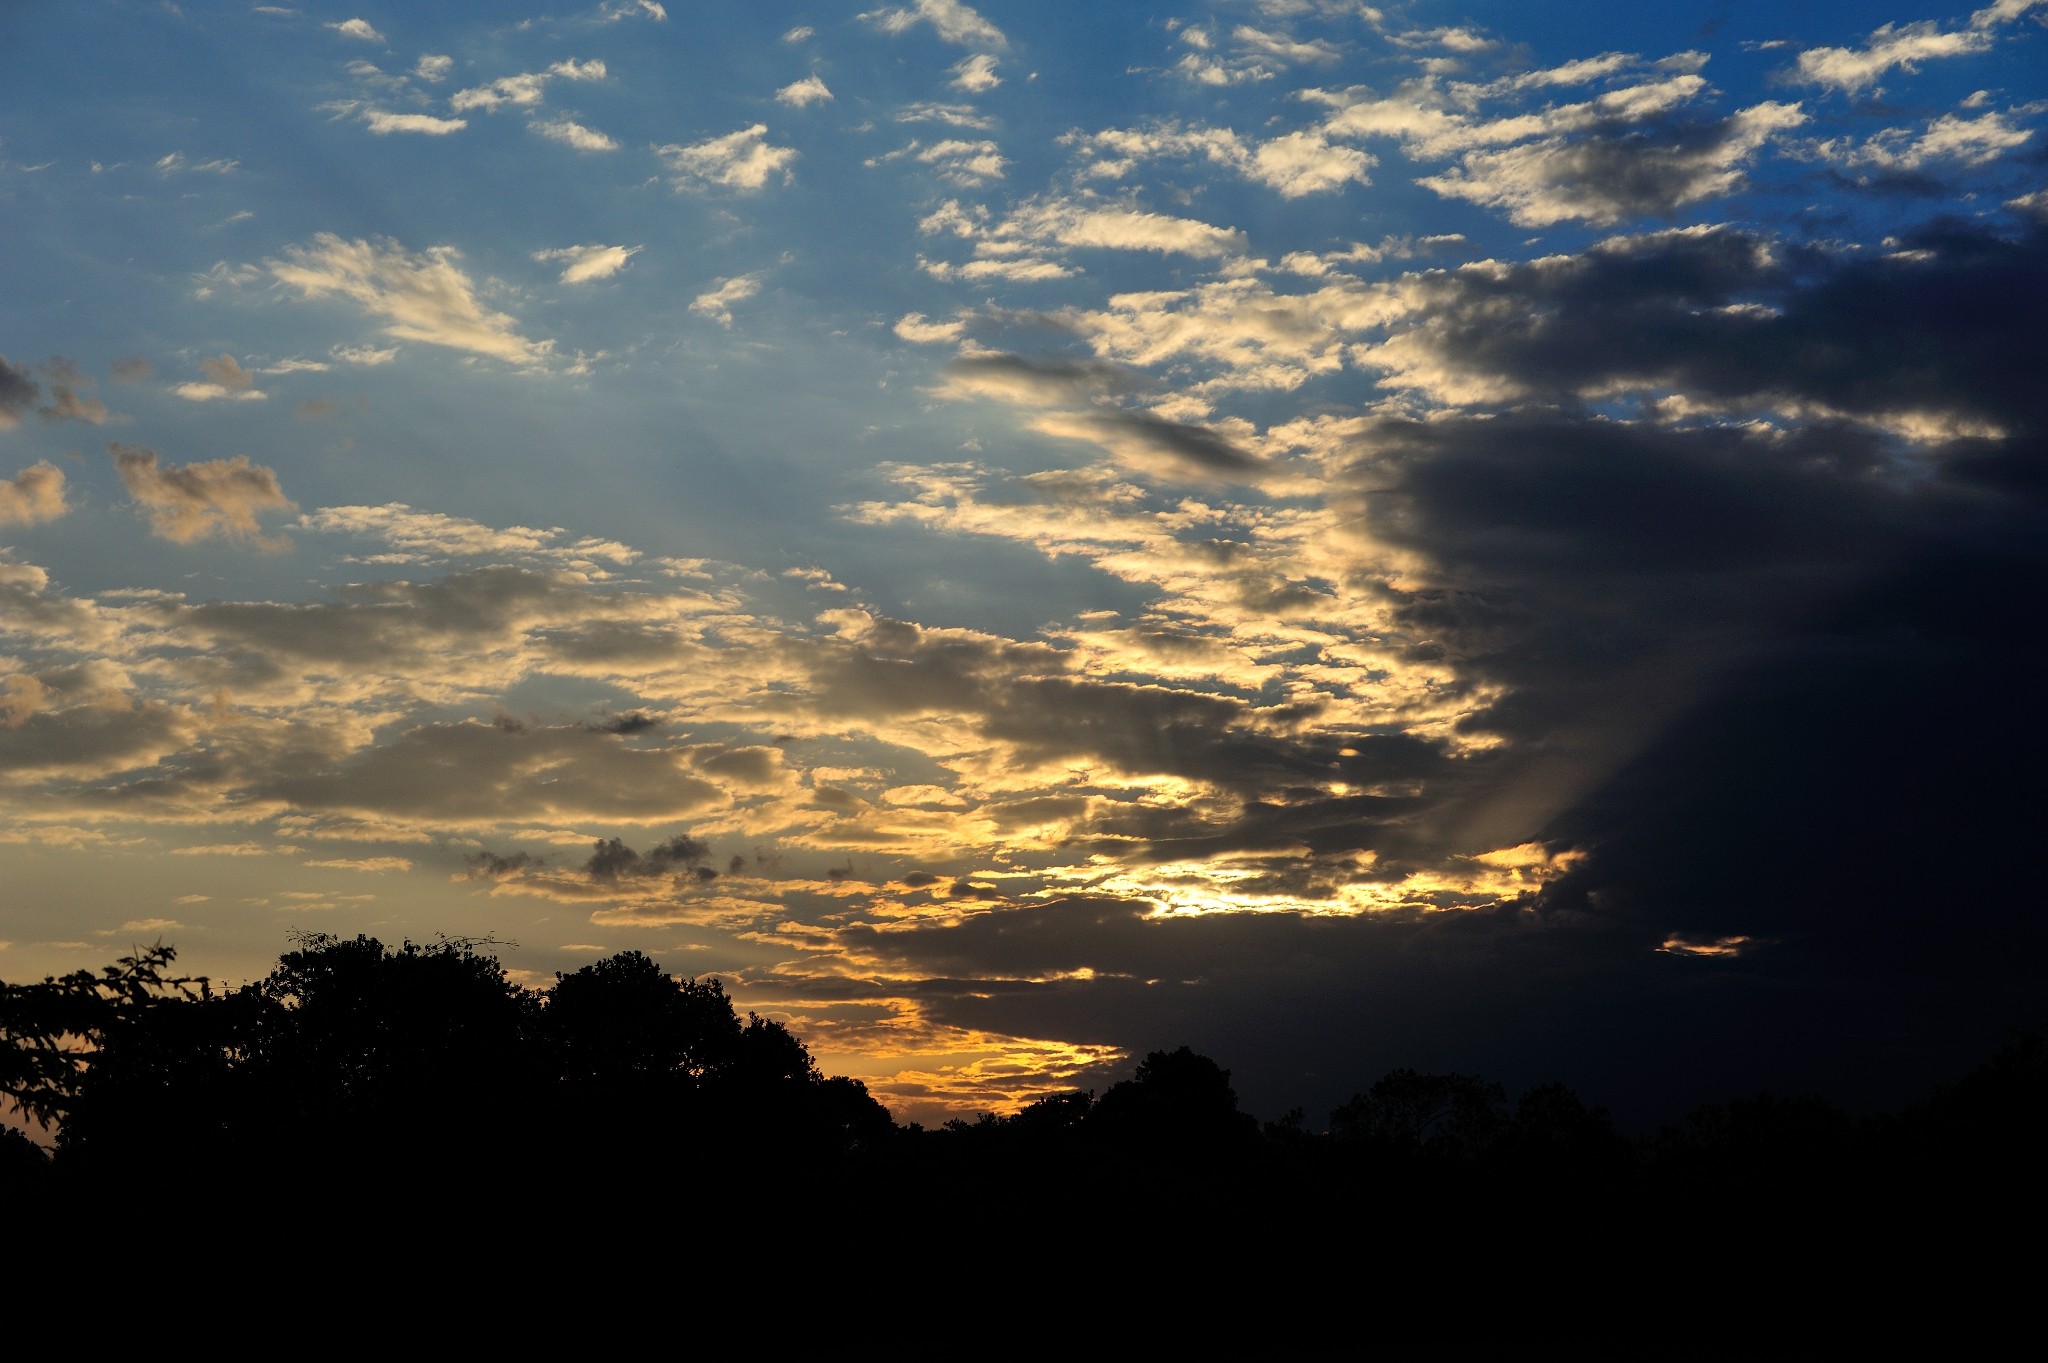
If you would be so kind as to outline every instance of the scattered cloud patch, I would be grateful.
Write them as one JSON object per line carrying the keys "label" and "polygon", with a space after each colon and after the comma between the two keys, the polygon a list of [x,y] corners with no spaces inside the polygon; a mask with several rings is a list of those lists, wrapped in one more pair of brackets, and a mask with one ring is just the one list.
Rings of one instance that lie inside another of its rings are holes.
{"label": "scattered cloud patch", "polygon": [[642,250],[641,246],[614,246],[595,243],[575,246],[542,250],[532,253],[536,261],[561,261],[564,267],[559,277],[560,283],[571,284],[593,282],[614,276],[624,269],[632,256]]}
{"label": "scattered cloud patch", "polygon": [[719,280],[711,290],[697,296],[690,305],[690,311],[709,317],[728,329],[733,321],[730,305],[758,295],[761,286],[757,277],[749,275]]}
{"label": "scattered cloud patch", "polygon": [[550,66],[546,71],[521,73],[496,79],[489,84],[457,91],[450,99],[451,108],[458,112],[482,109],[491,112],[507,106],[526,107],[539,104],[545,96],[547,85],[556,78],[577,81],[599,81],[607,78],[608,68],[602,59],[566,59]]}
{"label": "scattered cloud patch", "polygon": [[181,383],[174,390],[180,397],[193,401],[230,400],[260,400],[268,396],[255,387],[254,377],[230,354],[224,353],[220,356],[201,360],[201,368],[206,380]]}
{"label": "scattered cloud patch", "polygon": [[958,45],[983,44],[999,48],[1007,46],[1007,37],[976,10],[958,0],[915,0],[911,6],[875,10],[861,14],[860,18],[888,33],[903,33],[920,24],[930,24],[941,40]]}
{"label": "scattered cloud patch", "polygon": [[528,127],[537,134],[583,152],[600,152],[617,150],[619,143],[606,134],[566,118],[555,120],[532,120]]}
{"label": "scattered cloud patch", "polygon": [[804,107],[814,103],[833,101],[834,96],[820,77],[814,74],[783,87],[776,92],[775,97],[778,102],[796,107]]}
{"label": "scattered cloud patch", "polygon": [[385,44],[386,38],[366,20],[358,17],[342,21],[325,23],[324,27],[344,37],[357,40]]}
{"label": "scattered cloud patch", "polygon": [[790,168],[799,155],[794,148],[775,146],[767,140],[767,125],[756,124],[735,132],[693,144],[657,146],[655,150],[673,172],[672,186],[678,191],[712,185],[743,190],[758,190],[778,176],[785,185],[794,178]]}
{"label": "scattered cloud patch", "polygon": [[174,466],[159,465],[157,453],[146,448],[115,443],[109,447],[121,478],[132,499],[148,518],[152,534],[175,543],[190,544],[204,539],[221,538],[273,549],[285,547],[285,541],[268,538],[262,532],[258,517],[263,512],[296,510],[296,505],[284,496],[275,473],[243,456]]}
{"label": "scattered cloud patch", "polygon": [[401,132],[438,136],[451,134],[468,127],[467,119],[446,118],[420,113],[397,113],[375,109],[365,109],[362,116],[371,133],[382,135]]}
{"label": "scattered cloud patch", "polygon": [[451,246],[437,246],[415,254],[394,241],[346,240],[332,233],[320,233],[308,245],[287,247],[282,258],[263,262],[272,277],[310,301],[338,295],[385,322],[384,333],[395,339],[423,342],[528,366],[541,364],[552,349],[552,341],[533,342],[518,333],[516,319],[486,307],[478,297],[475,284],[460,267],[461,254]]}
{"label": "scattered cloud patch", "polygon": [[970,94],[982,93],[1003,84],[1001,78],[994,73],[999,61],[992,54],[978,53],[963,59],[952,67],[950,85]]}
{"label": "scattered cloud patch", "polygon": [[61,470],[44,460],[25,469],[10,479],[0,479],[0,526],[41,524],[57,519],[68,511],[65,474]]}

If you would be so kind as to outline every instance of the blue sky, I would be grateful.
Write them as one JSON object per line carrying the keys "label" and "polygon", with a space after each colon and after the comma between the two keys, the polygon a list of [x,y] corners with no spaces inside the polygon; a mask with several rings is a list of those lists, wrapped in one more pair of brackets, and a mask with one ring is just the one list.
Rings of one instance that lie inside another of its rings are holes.
{"label": "blue sky", "polygon": [[1583,1082],[1596,1096],[1823,1080],[1879,1097],[2018,1021],[2037,989],[2014,912],[2031,748],[2011,614],[2039,577],[2046,6],[2021,0],[1926,13],[1873,5],[1527,6],[1267,0],[1141,6],[907,4],[320,7],[121,3],[10,7],[0,18],[0,802],[0,976],[39,978],[160,938],[217,979],[257,975],[297,931],[487,935],[530,982],[627,947],[727,985],[904,1114],[930,1121],[1105,1082],[1148,1048],[1192,1043],[1248,1076],[1253,1109],[1340,1100],[1395,1063]]}

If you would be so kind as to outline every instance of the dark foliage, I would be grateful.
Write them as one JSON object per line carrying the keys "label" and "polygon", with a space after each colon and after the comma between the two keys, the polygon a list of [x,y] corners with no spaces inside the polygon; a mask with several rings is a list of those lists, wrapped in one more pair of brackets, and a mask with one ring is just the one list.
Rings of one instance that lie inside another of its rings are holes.
{"label": "dark foliage", "polygon": [[631,951],[559,976],[545,994],[516,985],[481,940],[384,944],[318,935],[300,939],[263,980],[226,994],[173,972],[175,952],[161,945],[102,969],[0,988],[0,1093],[15,1113],[56,1134],[54,1153],[0,1129],[0,1207],[66,1211],[49,1223],[101,1227],[141,1199],[206,1210],[200,1225],[344,1239],[369,1232],[417,1254],[498,1252],[511,1201],[542,1209],[559,1243],[648,1235],[688,1209],[687,1223],[803,1229],[888,1223],[929,1235],[970,1228],[1028,1228],[1093,1226],[1068,1252],[1106,1271],[1186,1254],[1297,1255],[1299,1274],[1417,1274],[1416,1265],[1484,1260],[1508,1294],[1596,1267],[1608,1292],[1728,1289],[1728,1265],[1741,1264],[1741,1291],[1766,1302],[1821,1256],[1860,1266],[1875,1284],[1927,1244],[1980,1246],[1985,1216],[2013,1229],[2032,1224],[2044,1202],[2037,1147],[2048,1111],[2048,1037],[2020,1034],[1985,1065],[1898,1114],[1859,1121],[1815,1097],[1764,1094],[1698,1109],[1685,1124],[1636,1140],[1562,1084],[1509,1095],[1478,1076],[1394,1070],[1337,1108],[1320,1131],[1299,1110],[1262,1126],[1240,1109],[1229,1071],[1187,1048],[1153,1052],[1109,1090],[1047,1096],[1010,1115],[904,1129],[854,1080],[822,1076],[805,1045],[778,1022],[737,1014],[720,981],[677,978]]}

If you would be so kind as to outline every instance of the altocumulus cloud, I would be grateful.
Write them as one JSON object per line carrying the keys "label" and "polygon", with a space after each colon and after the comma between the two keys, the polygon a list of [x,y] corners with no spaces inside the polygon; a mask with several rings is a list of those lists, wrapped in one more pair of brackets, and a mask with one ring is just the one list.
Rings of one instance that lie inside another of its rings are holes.
{"label": "altocumulus cloud", "polygon": [[31,525],[56,519],[68,511],[65,476],[61,470],[46,462],[39,462],[9,479],[0,479],[0,525]]}
{"label": "altocumulus cloud", "polygon": [[109,447],[124,485],[157,536],[183,545],[214,537],[239,540],[272,549],[284,547],[285,541],[264,537],[258,518],[260,512],[296,510],[295,504],[285,497],[273,470],[251,463],[246,456],[174,466],[161,466],[154,450],[116,443]]}
{"label": "altocumulus cloud", "polygon": [[688,145],[670,144],[654,148],[674,173],[672,184],[679,191],[713,185],[744,190],[758,190],[778,175],[785,184],[794,177],[790,168],[799,156],[794,148],[777,146],[767,141],[767,125],[758,123],[733,133]]}

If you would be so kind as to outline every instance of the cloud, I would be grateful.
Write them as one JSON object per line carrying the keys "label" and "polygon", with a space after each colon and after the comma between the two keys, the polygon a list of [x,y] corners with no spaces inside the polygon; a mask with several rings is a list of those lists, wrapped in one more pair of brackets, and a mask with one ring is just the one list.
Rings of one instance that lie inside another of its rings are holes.
{"label": "cloud", "polygon": [[730,308],[732,304],[756,296],[761,288],[757,276],[748,275],[718,280],[712,289],[697,296],[690,305],[690,311],[709,317],[728,328],[732,325],[733,317]]}
{"label": "cloud", "polygon": [[2048,237],[2038,227],[2011,239],[1985,229],[1938,230],[1899,239],[1899,250],[1880,258],[1835,260],[1800,282],[1768,238],[1732,229],[1688,228],[1608,239],[1583,254],[1413,277],[1388,294],[1412,320],[1357,357],[1437,402],[1574,404],[1630,394],[1679,398],[1675,413],[1762,411],[1865,424],[1872,429],[1933,440],[2037,428],[2045,418],[2015,357],[2025,351],[2028,325],[2002,294],[2048,276]]}
{"label": "cloud", "polygon": [[433,54],[423,54],[418,60],[414,69],[414,76],[429,83],[437,83],[446,78],[453,66],[453,58],[447,55]]}
{"label": "cloud", "polygon": [[890,34],[901,33],[921,23],[929,23],[942,41],[960,45],[984,44],[998,48],[1007,47],[1007,39],[1003,33],[975,10],[959,0],[915,0],[911,6],[865,12],[858,17]]}
{"label": "cloud", "polygon": [[36,368],[51,382],[50,402],[40,403],[42,388],[29,367],[11,365],[4,355],[0,355],[0,430],[11,429],[32,409],[45,422],[73,420],[92,425],[104,424],[113,415],[105,403],[77,390],[92,386],[94,381],[70,361],[57,357]]}
{"label": "cloud", "polygon": [[[989,258],[990,273],[1005,265],[1025,263],[1014,259],[1027,250],[1044,250],[1056,245],[1074,248],[1153,251],[1213,258],[1241,252],[1247,245],[1243,232],[1198,221],[1124,207],[1096,207],[1081,201],[1057,198],[1026,203],[998,224],[986,225],[984,214],[967,212],[952,200],[919,222],[921,231],[929,235],[944,231],[975,241],[977,255]],[[965,277],[975,277],[974,267],[957,267]]]}
{"label": "cloud", "polygon": [[1852,93],[1874,83],[1894,67],[1916,72],[1921,61],[1967,55],[1989,49],[1995,38],[1981,29],[1942,32],[1932,20],[1897,26],[1887,23],[1871,33],[1863,48],[1821,47],[1800,52],[1796,65],[1797,79]]}
{"label": "cloud", "polygon": [[660,23],[666,21],[667,13],[664,5],[657,0],[610,0],[601,10],[602,20],[607,23],[616,22],[631,17],[645,17]]}
{"label": "cloud", "polygon": [[970,94],[981,93],[999,86],[1003,81],[994,73],[999,61],[992,54],[978,53],[963,59],[950,68],[952,78],[948,83],[954,87]]}
{"label": "cloud", "polygon": [[917,344],[956,342],[965,334],[965,323],[959,320],[943,323],[931,322],[921,313],[910,313],[898,320],[891,329],[901,339]]}
{"label": "cloud", "polygon": [[1815,144],[1815,155],[1850,168],[1867,167],[1882,171],[1917,171],[1932,163],[1947,161],[1966,166],[1984,165],[2025,144],[2032,137],[2032,130],[2014,127],[2004,114],[1991,112],[1970,120],[1953,114],[1940,115],[1917,136],[1908,129],[1886,129],[1857,144],[1834,139]]}
{"label": "cloud", "polygon": [[1097,442],[1122,463],[1141,472],[1178,479],[1254,474],[1259,463],[1222,434],[1204,427],[1135,412],[1048,415],[1037,420],[1033,425],[1044,433]]}
{"label": "cloud", "polygon": [[154,367],[146,358],[134,357],[116,361],[111,368],[112,375],[117,382],[126,383],[135,383],[144,381],[153,376],[155,371]]}
{"label": "cloud", "polygon": [[637,552],[616,543],[586,539],[560,543],[566,532],[559,528],[539,529],[522,526],[495,528],[469,519],[416,510],[400,502],[383,505],[326,507],[300,519],[298,528],[320,532],[354,534],[373,537],[413,558],[428,556],[516,557],[550,559],[598,578],[604,575],[592,560],[601,559],[620,565],[637,559]]}
{"label": "cloud", "polygon": [[274,471],[251,463],[246,456],[174,466],[159,466],[157,453],[145,448],[114,443],[109,447],[121,478],[130,495],[149,520],[152,534],[181,545],[218,537],[271,549],[284,548],[285,541],[264,537],[258,518],[261,512],[296,510],[295,504],[284,496]]}
{"label": "cloud", "polygon": [[602,59],[579,60],[571,58],[553,64],[546,71],[521,73],[497,79],[487,85],[460,90],[450,97],[450,107],[459,113],[478,109],[493,112],[506,106],[527,107],[540,103],[545,95],[547,85],[556,78],[578,81],[597,81],[607,79],[608,68]]}
{"label": "cloud", "polygon": [[813,103],[832,101],[834,97],[821,78],[814,74],[783,87],[776,92],[775,97],[778,102],[798,107],[803,107]]}
{"label": "cloud", "polygon": [[932,167],[945,181],[962,186],[977,186],[1002,177],[1005,160],[1000,154],[998,144],[989,140],[973,141],[946,139],[927,146],[911,143],[916,160]]}
{"label": "cloud", "polygon": [[640,825],[670,823],[724,803],[720,788],[687,773],[681,753],[628,746],[619,737],[578,726],[511,727],[477,722],[411,725],[383,743],[304,770],[263,772],[252,785],[251,798],[282,801],[308,813],[411,820],[429,828],[496,826],[533,822],[570,824],[593,819]]}
{"label": "cloud", "polygon": [[1090,135],[1070,134],[1062,138],[1086,159],[1081,173],[1088,178],[1124,178],[1139,160],[1199,157],[1278,191],[1285,199],[1334,191],[1349,183],[1368,184],[1375,157],[1355,149],[1331,144],[1321,130],[1305,130],[1282,134],[1263,142],[1249,142],[1230,129],[1182,125],[1169,119],[1142,129],[1107,129]]}
{"label": "cloud", "polygon": [[326,23],[322,26],[344,37],[381,44],[387,43],[385,37],[365,20],[360,18],[351,18],[344,21]]}
{"label": "cloud", "polygon": [[533,259],[540,261],[561,261],[565,265],[558,279],[565,284],[589,283],[612,277],[623,270],[632,256],[638,253],[643,247],[610,246],[594,243],[569,247],[548,249],[534,252]]}
{"label": "cloud", "polygon": [[395,856],[377,856],[373,857],[308,860],[302,864],[314,868],[347,870],[374,873],[411,870],[414,863],[410,858]]}
{"label": "cloud", "polygon": [[384,334],[397,339],[423,342],[528,366],[541,364],[552,349],[552,341],[532,342],[518,333],[514,317],[487,309],[477,297],[475,285],[459,266],[460,254],[453,246],[438,246],[416,254],[393,241],[346,240],[332,233],[318,233],[309,245],[286,247],[283,258],[264,261],[264,268],[278,281],[310,300],[337,295],[350,300],[367,313],[385,321]]}
{"label": "cloud", "polygon": [[22,416],[33,408],[40,396],[40,385],[25,368],[17,367],[9,363],[4,355],[0,355],[0,429],[8,429],[18,425]]}
{"label": "cloud", "polygon": [[371,132],[380,135],[402,132],[442,137],[468,127],[467,120],[456,118],[452,119],[417,113],[396,113],[367,108],[362,115]]}
{"label": "cloud", "polygon": [[0,479],[0,525],[32,525],[51,521],[65,514],[69,508],[66,498],[66,479],[62,471],[47,462],[40,462],[23,470],[10,479]]}
{"label": "cloud", "polygon": [[612,151],[618,149],[619,143],[607,135],[568,119],[553,120],[534,120],[529,123],[529,128],[540,135],[584,152]]}
{"label": "cloud", "polygon": [[191,401],[230,400],[260,400],[268,396],[254,386],[254,377],[230,354],[224,353],[217,357],[201,360],[201,368],[207,378],[203,381],[181,383],[173,390],[179,396]]}
{"label": "cloud", "polygon": [[896,121],[905,123],[926,122],[938,122],[952,126],[980,131],[992,128],[995,120],[977,111],[972,105],[932,102],[917,102],[903,106],[896,115]]}
{"label": "cloud", "polygon": [[673,187],[679,191],[711,184],[744,190],[758,190],[778,174],[785,185],[794,179],[790,167],[799,155],[793,148],[775,146],[767,141],[767,125],[755,124],[746,129],[686,146],[673,144],[654,148],[674,172]]}
{"label": "cloud", "polygon": [[1668,125],[1646,133],[1638,127],[1596,132],[1579,138],[1555,137],[1495,151],[1468,151],[1457,169],[1417,181],[1440,194],[1504,210],[1516,225],[1539,226],[1575,220],[1604,226],[1642,215],[1667,215],[1686,204],[1729,192],[1742,181],[1742,165],[1773,137],[1808,121],[1798,104],[1766,102],[1741,110],[1725,120]]}

